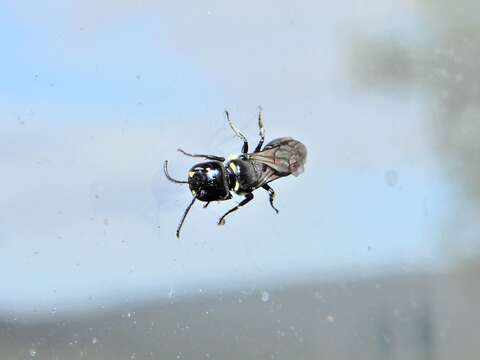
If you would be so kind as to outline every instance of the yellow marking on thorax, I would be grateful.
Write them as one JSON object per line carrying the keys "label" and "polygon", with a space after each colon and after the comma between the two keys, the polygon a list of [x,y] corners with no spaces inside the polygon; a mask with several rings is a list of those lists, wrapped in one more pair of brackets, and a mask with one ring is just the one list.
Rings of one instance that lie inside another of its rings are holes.
{"label": "yellow marking on thorax", "polygon": [[[229,166],[232,170],[235,175],[237,175],[237,170],[238,168],[236,164],[232,162],[230,162]],[[235,192],[239,190],[240,186],[240,184],[237,179],[235,182],[234,190]],[[230,159],[233,160],[238,159],[238,156],[231,156]]]}
{"label": "yellow marking on thorax", "polygon": [[231,162],[229,165],[229,166],[236,175],[237,172],[237,167],[235,163]]}

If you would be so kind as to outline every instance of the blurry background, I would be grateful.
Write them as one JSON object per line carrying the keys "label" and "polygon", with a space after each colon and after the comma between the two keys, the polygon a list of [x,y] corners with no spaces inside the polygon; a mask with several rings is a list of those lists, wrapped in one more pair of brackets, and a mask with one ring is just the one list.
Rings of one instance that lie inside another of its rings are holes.
{"label": "blurry background", "polygon": [[[478,331],[480,291],[475,279],[480,273],[480,248],[477,242],[480,169],[478,161],[480,126],[479,4],[474,0],[448,1],[409,0],[385,1],[245,1],[241,3],[214,1],[179,1],[170,4],[152,0],[4,1],[1,6],[0,114],[0,359],[443,359],[479,359]],[[226,108],[254,145],[257,141],[257,105],[263,106],[268,140],[288,135],[303,141],[310,151],[305,173],[300,178],[286,178],[271,184],[277,193],[278,216],[271,210],[266,192],[257,191],[255,201],[228,218],[225,227],[217,227],[216,220],[236,202],[194,206],[184,226],[180,241],[175,238],[175,228],[191,196],[186,187],[166,182],[161,169],[164,158],[170,160],[172,176],[184,179],[193,162],[175,151],[179,146],[188,151],[224,155],[238,153],[242,144],[227,127],[222,111]]]}

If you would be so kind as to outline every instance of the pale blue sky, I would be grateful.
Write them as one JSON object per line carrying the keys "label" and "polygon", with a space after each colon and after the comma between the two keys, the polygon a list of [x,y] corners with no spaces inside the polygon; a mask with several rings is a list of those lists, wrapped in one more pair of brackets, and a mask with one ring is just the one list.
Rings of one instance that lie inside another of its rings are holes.
{"label": "pale blue sky", "polygon": [[[164,294],[213,283],[220,288],[246,280],[253,286],[264,286],[271,278],[323,276],[327,274],[393,270],[410,271],[443,265],[441,231],[454,192],[442,172],[441,160],[433,149],[428,123],[430,102],[420,91],[403,94],[355,91],[350,87],[347,52],[351,40],[363,23],[367,32],[389,32],[408,41],[417,23],[409,8],[401,4],[370,6],[368,12],[351,0],[322,6],[312,1],[291,9],[290,2],[247,2],[243,4],[181,2],[163,7],[152,1],[137,2],[126,0],[118,2],[6,2],[0,10],[2,54],[0,61],[0,159],[2,166],[0,205],[0,309],[31,312],[36,309],[70,307],[94,304],[96,299],[123,300],[114,294]],[[310,152],[305,174],[298,178],[287,178],[271,185],[278,191],[279,216],[272,213],[265,192],[258,191],[255,202],[232,216],[222,228],[215,226],[218,217],[235,203],[213,204],[205,211],[196,205],[185,224],[180,242],[174,237],[177,223],[191,195],[186,189],[166,182],[160,164],[168,157],[175,177],[184,177],[192,162],[175,152],[178,146],[194,152],[226,154],[238,152],[241,144],[232,136],[221,113],[226,107],[254,144],[257,140],[256,106],[263,105],[268,139],[288,135],[305,142]],[[385,176],[395,173],[398,181],[390,185]],[[406,21],[400,23],[396,14],[404,11]]]}

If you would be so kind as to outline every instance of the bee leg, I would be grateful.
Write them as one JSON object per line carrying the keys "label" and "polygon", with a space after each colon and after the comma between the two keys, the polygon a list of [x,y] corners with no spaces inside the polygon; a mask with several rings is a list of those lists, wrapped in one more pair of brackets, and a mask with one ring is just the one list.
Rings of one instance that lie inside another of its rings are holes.
{"label": "bee leg", "polygon": [[203,208],[207,208],[210,203],[211,202],[207,202],[204,206],[203,204]]}
{"label": "bee leg", "polygon": [[224,159],[226,158],[213,155],[195,154],[191,154],[186,152],[182,149],[179,148],[176,150],[187,156],[197,158],[205,158],[210,160],[214,160],[218,161],[223,162],[226,160]]}
{"label": "bee leg", "polygon": [[242,148],[241,152],[245,154],[246,153],[248,152],[248,142],[245,136],[236,126],[230,119],[228,111],[225,110],[225,114],[228,122],[231,128],[237,137],[238,136],[244,142]]}
{"label": "bee leg", "polygon": [[262,188],[268,191],[269,195],[269,199],[271,206],[276,212],[278,215],[279,211],[275,206],[274,207],[273,201],[276,195],[274,190],[267,184],[266,184],[262,186]]}
{"label": "bee leg", "polygon": [[245,195],[245,199],[241,201],[238,205],[228,211],[219,219],[218,224],[219,225],[224,225],[225,223],[225,217],[229,214],[237,210],[249,202],[254,198],[254,195],[252,193],[248,193]]}
{"label": "bee leg", "polygon": [[262,109],[259,105],[258,123],[259,129],[260,140],[254,151],[254,153],[256,153],[260,151],[264,142],[265,136],[265,129],[262,116]]}

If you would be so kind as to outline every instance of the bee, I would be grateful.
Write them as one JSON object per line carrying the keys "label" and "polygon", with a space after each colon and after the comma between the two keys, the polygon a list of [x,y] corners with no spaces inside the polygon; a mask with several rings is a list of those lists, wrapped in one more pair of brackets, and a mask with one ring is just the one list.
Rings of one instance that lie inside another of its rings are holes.
{"label": "bee", "polygon": [[244,206],[254,198],[253,192],[258,188],[262,188],[268,192],[270,205],[277,214],[279,210],[273,205],[276,193],[268,184],[277,179],[291,175],[297,176],[303,173],[307,155],[307,149],[302,143],[290,137],[283,137],[272,140],[262,148],[265,138],[265,129],[262,116],[262,111],[260,107],[258,117],[259,134],[260,140],[253,152],[248,153],[249,145],[245,136],[230,119],[229,113],[225,110],[225,115],[230,127],[238,138],[244,142],[239,155],[231,156],[227,159],[221,156],[198,154],[191,154],[181,149],[177,150],[188,157],[205,159],[209,161],[196,164],[188,171],[188,181],[177,180],[171,177],[168,171],[168,159],[164,163],[164,173],[169,181],[179,184],[188,184],[193,198],[184,212],[176,231],[177,238],[179,238],[181,229],[187,215],[196,200],[206,202],[204,209],[213,201],[224,201],[232,198],[232,192],[245,198],[239,204],[228,211],[218,220],[218,225],[224,225],[226,216]]}

